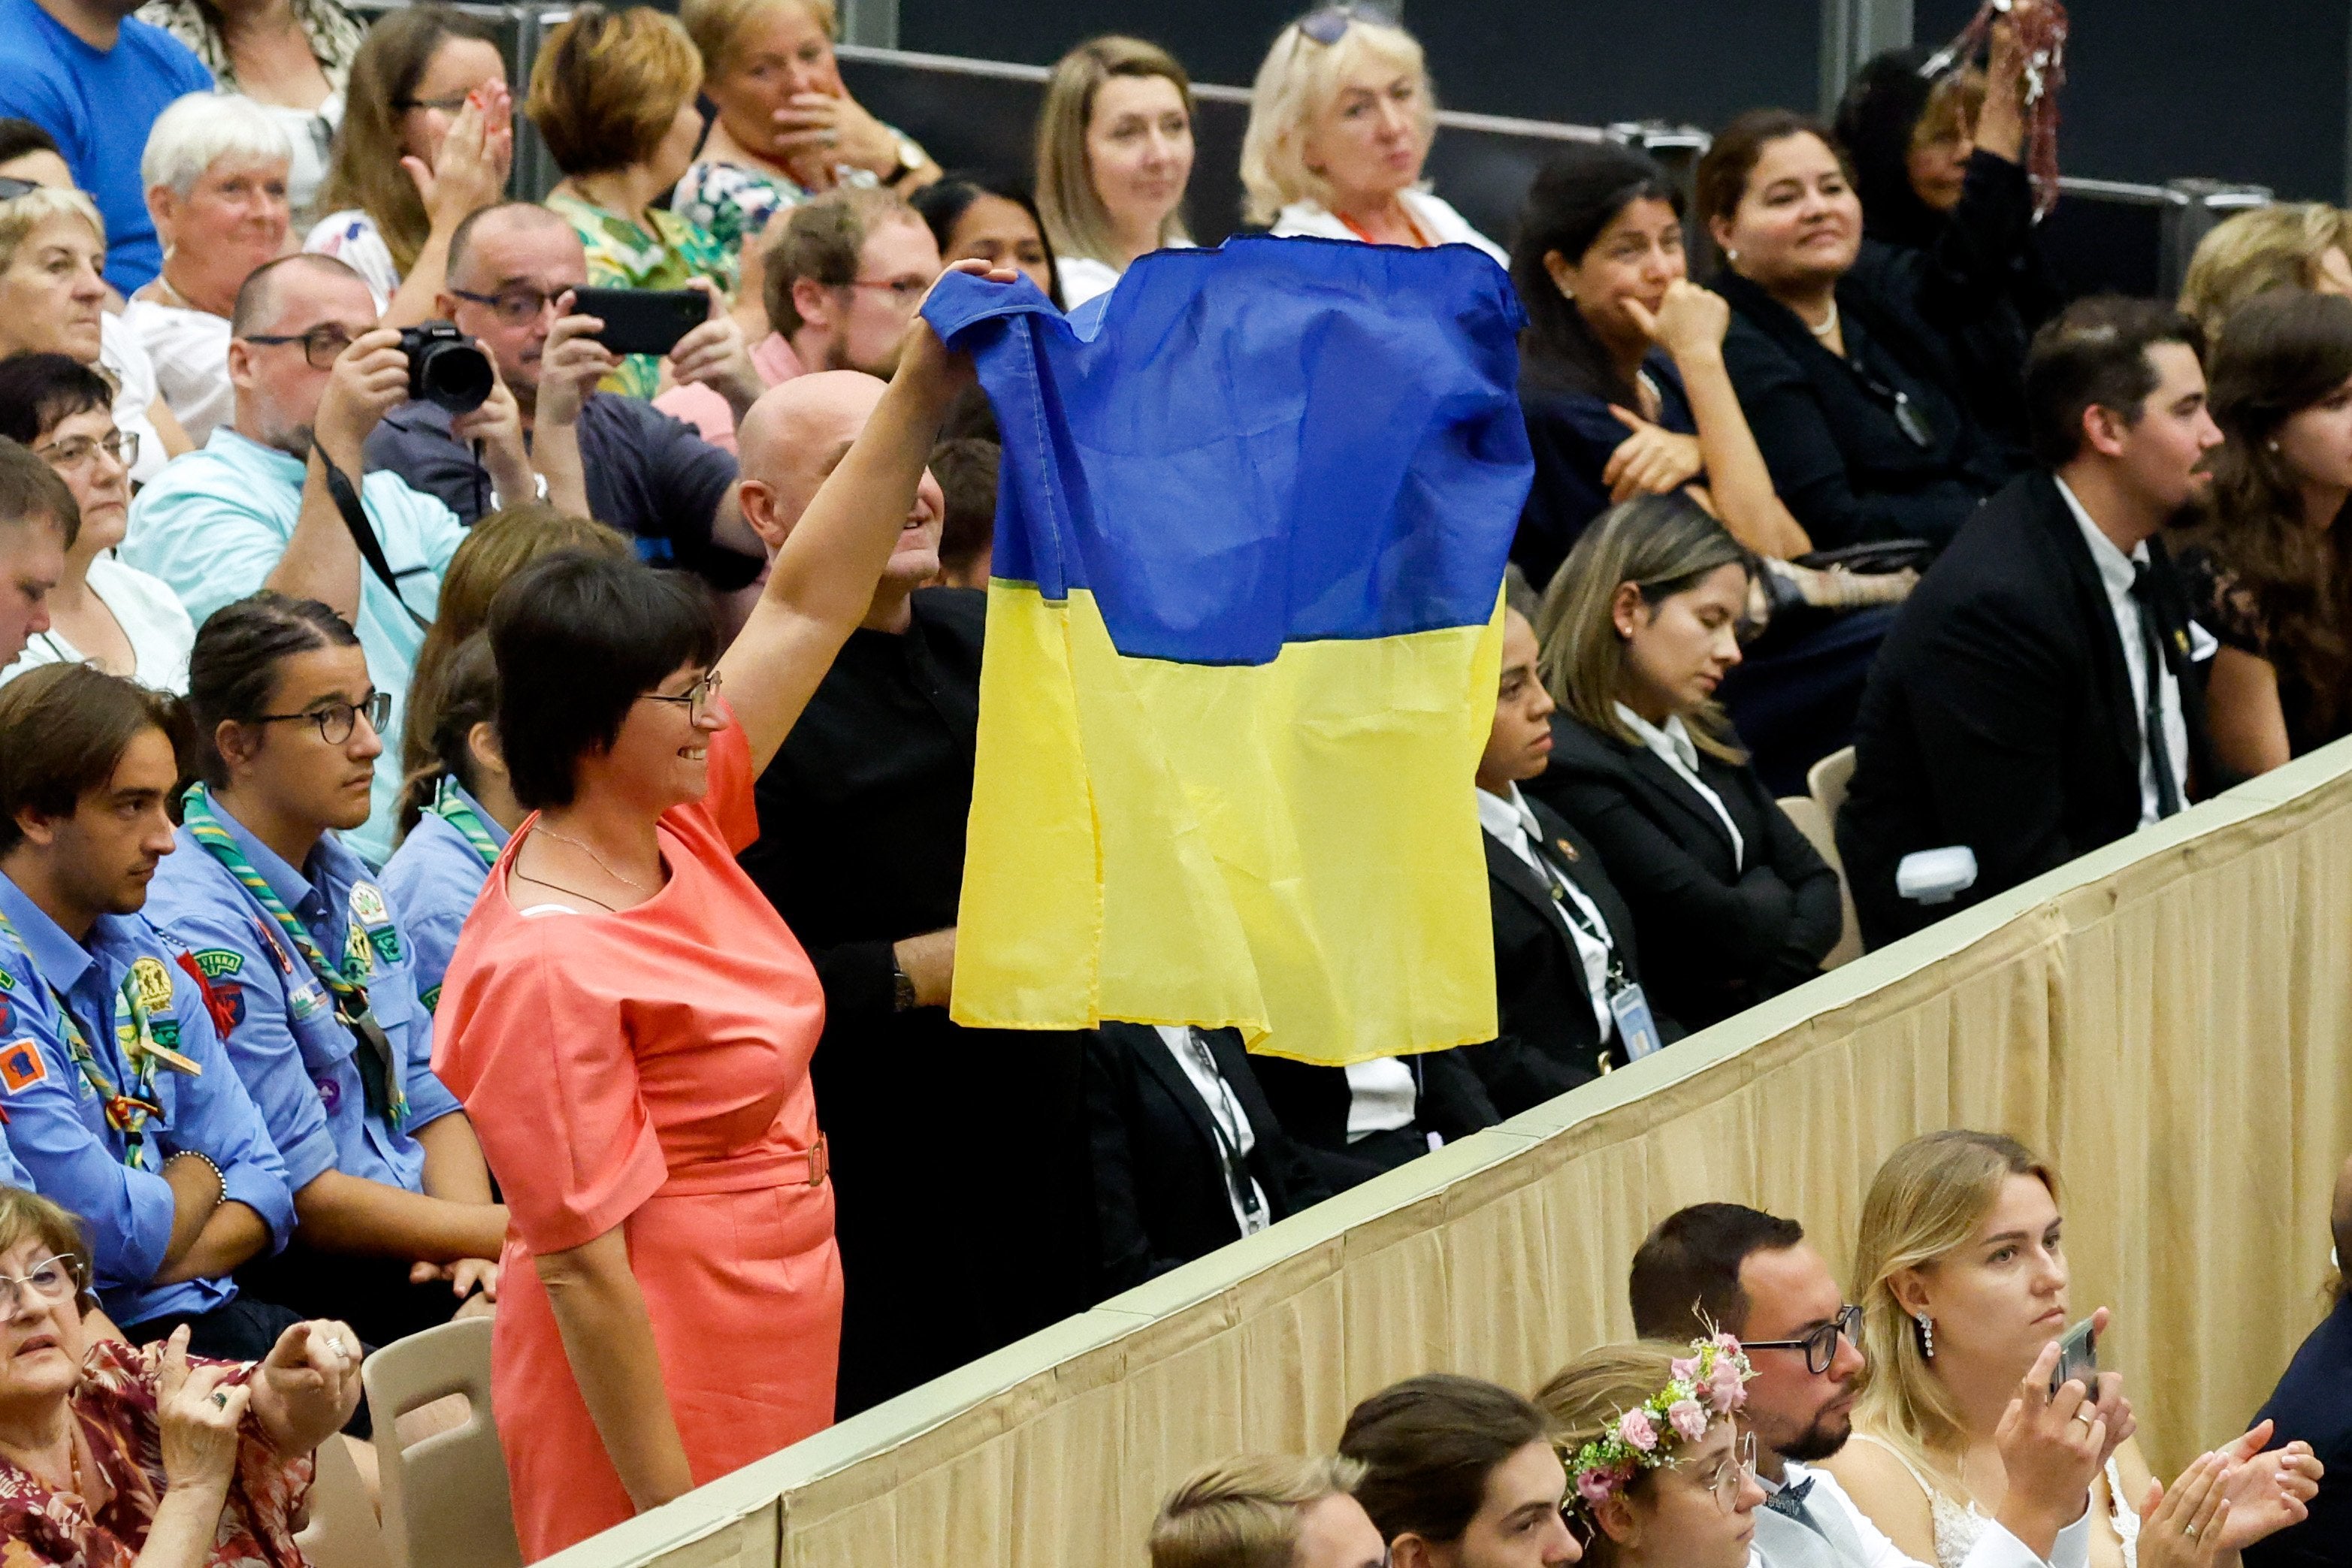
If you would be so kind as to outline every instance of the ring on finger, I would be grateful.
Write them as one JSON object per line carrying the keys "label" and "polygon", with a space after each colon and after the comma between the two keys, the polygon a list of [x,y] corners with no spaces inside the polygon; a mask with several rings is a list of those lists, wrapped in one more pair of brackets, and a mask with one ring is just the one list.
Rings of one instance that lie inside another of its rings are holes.
{"label": "ring on finger", "polygon": [[2189,1540],[2193,1541],[2197,1540],[2199,1536],[2199,1531],[2193,1523],[2183,1524],[2183,1533]]}
{"label": "ring on finger", "polygon": [[212,1402],[218,1407],[225,1408],[228,1403],[228,1393],[225,1390],[214,1392],[211,1396]]}
{"label": "ring on finger", "polygon": [[2086,1426],[2095,1424],[2095,1417],[2093,1412],[2095,1407],[2088,1405],[2077,1406],[2071,1418]]}

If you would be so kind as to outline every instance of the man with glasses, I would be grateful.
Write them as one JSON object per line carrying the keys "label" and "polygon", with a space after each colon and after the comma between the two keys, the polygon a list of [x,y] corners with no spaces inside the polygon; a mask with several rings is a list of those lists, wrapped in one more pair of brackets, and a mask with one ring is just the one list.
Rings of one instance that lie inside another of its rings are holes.
{"label": "man with glasses", "polygon": [[849,187],[808,201],[793,209],[781,235],[764,246],[763,298],[772,328],[785,339],[803,371],[854,370],[887,380],[895,371],[906,328],[943,265],[929,228],[903,199],[887,189]]}
{"label": "man with glasses", "polygon": [[[511,202],[482,209],[467,217],[451,236],[446,278],[436,308],[490,354],[517,406],[528,457],[552,504],[627,531],[650,563],[693,570],[721,591],[753,581],[765,557],[733,498],[736,461],[688,426],[640,400],[593,389],[621,361],[595,340],[596,319],[563,310],[564,297],[588,281],[585,250],[569,221],[537,203]],[[444,408],[417,401],[394,409],[367,440],[365,462],[441,500],[469,524],[490,501],[490,474]],[[668,358],[677,383],[709,388],[740,417],[766,388],[744,345],[741,329],[714,302],[711,319],[682,338]],[[502,478],[494,486],[498,498],[511,498]]]}
{"label": "man with glasses", "polygon": [[43,1194],[72,1209],[89,1228],[98,1291],[107,1312],[135,1343],[147,1343],[188,1322],[194,1354],[244,1361],[263,1357],[298,1314],[241,1295],[232,1270],[283,1247],[294,1228],[294,1205],[283,1161],[220,1041],[214,1010],[226,1005],[188,954],[141,917],[157,865],[174,847],[168,806],[177,777],[172,699],[83,664],[59,664],[24,676],[0,694],[0,1101],[10,1146]]}
{"label": "man with glasses", "polygon": [[[1659,1223],[1634,1255],[1629,1290],[1636,1331],[1644,1338],[1678,1341],[1718,1330],[1737,1335],[1755,1369],[1741,1416],[1757,1438],[1757,1475],[1768,1499],[1756,1516],[1755,1556],[1759,1568],[1920,1568],[1858,1509],[1827,1471],[1811,1467],[1840,1451],[1851,1436],[1853,1409],[1864,1358],[1856,1339],[1863,1312],[1846,1301],[1828,1266],[1797,1222],[1732,1203],[1706,1203],[1680,1209]],[[2089,1559],[2090,1519],[2087,1496],[2082,1516],[2061,1531],[2046,1562],[1999,1521],[1991,1523],[1964,1561],[1964,1568],[2083,1568]]]}
{"label": "man with glasses", "polygon": [[[265,588],[325,603],[355,627],[372,672],[393,703],[369,821],[347,837],[362,857],[378,865],[390,855],[400,775],[400,738],[409,673],[437,602],[441,579],[464,529],[449,508],[385,471],[362,476],[362,444],[387,411],[405,399],[410,370],[394,329],[379,328],[373,298],[360,275],[333,258],[297,254],[262,267],[242,286],[232,320],[228,366],[236,398],[233,423],[215,431],[205,448],[176,460],[134,499],[122,558],[170,584],[199,626],[223,605]],[[368,526],[363,542],[337,503],[339,486]]]}

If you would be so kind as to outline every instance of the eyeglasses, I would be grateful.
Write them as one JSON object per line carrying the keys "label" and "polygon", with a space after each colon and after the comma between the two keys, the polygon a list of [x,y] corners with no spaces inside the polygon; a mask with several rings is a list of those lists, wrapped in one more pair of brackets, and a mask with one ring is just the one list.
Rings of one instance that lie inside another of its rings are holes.
{"label": "eyeglasses", "polygon": [[437,110],[446,114],[455,114],[463,109],[469,96],[467,92],[434,98],[408,98],[394,100],[394,107],[403,111],[423,109]]}
{"label": "eyeglasses", "polygon": [[78,468],[87,464],[100,452],[126,467],[136,465],[139,449],[139,436],[134,433],[114,431],[101,440],[81,435],[35,448],[32,455],[44,458],[58,468]]}
{"label": "eyeglasses", "polygon": [[[1754,1473],[1757,1448],[1756,1433],[1750,1430],[1742,1433],[1735,1439],[1732,1451],[1720,1461],[1703,1483],[1711,1492],[1720,1510],[1727,1514],[1735,1513],[1742,1484]],[[1683,1461],[1675,1461],[1676,1468],[1681,1468]]]}
{"label": "eyeglasses", "polygon": [[37,183],[11,176],[0,176],[0,202],[13,201],[42,188]]}
{"label": "eyeglasses", "polygon": [[871,289],[887,291],[893,304],[902,308],[910,308],[919,302],[930,287],[933,280],[908,277],[889,279],[852,279],[839,287]]}
{"label": "eyeglasses", "polygon": [[1377,24],[1389,24],[1391,19],[1376,8],[1355,4],[1340,4],[1323,6],[1302,18],[1297,25],[1303,36],[1326,47],[1337,45],[1353,22],[1361,21]]}
{"label": "eyeglasses", "polygon": [[0,1319],[16,1315],[27,1293],[38,1303],[53,1305],[72,1298],[80,1289],[81,1261],[68,1255],[55,1255],[36,1264],[25,1276],[17,1277],[0,1274]]}
{"label": "eyeglasses", "polygon": [[683,706],[687,707],[690,721],[699,721],[708,711],[721,684],[721,671],[713,666],[685,693],[674,695],[658,693],[642,694],[641,699]]}
{"label": "eyeglasses", "polygon": [[1860,1305],[1843,1304],[1836,1315],[1802,1337],[1780,1341],[1742,1341],[1741,1349],[1750,1352],[1760,1350],[1803,1350],[1809,1371],[1816,1375],[1826,1373],[1834,1358],[1838,1338],[1842,1335],[1848,1343],[1857,1343],[1864,1312]]}
{"label": "eyeglasses", "polygon": [[551,292],[526,286],[517,286],[488,295],[451,287],[447,291],[452,297],[490,308],[504,326],[518,327],[532,323],[572,286],[566,285]]}
{"label": "eyeglasses", "polygon": [[261,723],[304,721],[315,724],[322,742],[331,746],[341,745],[352,739],[359,717],[365,716],[372,730],[381,734],[389,717],[392,702],[389,693],[373,692],[359,705],[339,700],[299,713],[258,716],[247,722]]}
{"label": "eyeglasses", "polygon": [[301,344],[306,361],[312,369],[330,370],[340,356],[353,341],[353,336],[339,325],[324,324],[299,334],[246,334],[245,340],[251,343],[268,345]]}

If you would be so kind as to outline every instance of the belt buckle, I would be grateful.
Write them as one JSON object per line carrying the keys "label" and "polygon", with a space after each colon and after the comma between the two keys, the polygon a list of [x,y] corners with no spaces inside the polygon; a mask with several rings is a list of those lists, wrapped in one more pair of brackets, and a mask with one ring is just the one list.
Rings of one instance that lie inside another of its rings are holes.
{"label": "belt buckle", "polygon": [[805,1153],[808,1174],[807,1186],[813,1188],[824,1186],[829,1176],[829,1144],[824,1134],[820,1134],[815,1142]]}

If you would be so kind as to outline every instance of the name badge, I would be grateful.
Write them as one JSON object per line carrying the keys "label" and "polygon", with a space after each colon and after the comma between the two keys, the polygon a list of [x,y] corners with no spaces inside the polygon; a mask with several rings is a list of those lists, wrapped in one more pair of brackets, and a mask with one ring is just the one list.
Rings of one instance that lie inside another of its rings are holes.
{"label": "name badge", "polygon": [[1630,1061],[1638,1061],[1658,1051],[1662,1044],[1642,987],[1637,984],[1630,984],[1612,993],[1607,1001]]}

